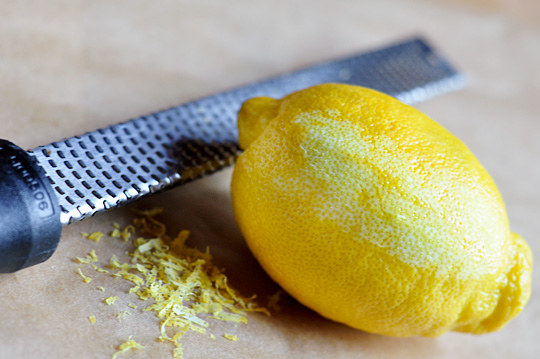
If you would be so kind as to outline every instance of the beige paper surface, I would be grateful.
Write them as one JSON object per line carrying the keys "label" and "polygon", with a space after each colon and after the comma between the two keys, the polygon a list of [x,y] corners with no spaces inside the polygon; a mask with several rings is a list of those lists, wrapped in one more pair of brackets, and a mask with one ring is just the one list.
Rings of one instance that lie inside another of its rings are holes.
{"label": "beige paper surface", "polygon": [[[540,118],[540,11],[536,0],[486,0],[470,5],[466,2],[405,0],[375,1],[163,1],[3,1],[0,7],[0,136],[28,148],[158,110],[284,71],[351,53],[416,34],[425,35],[468,75],[467,89],[423,103],[417,106],[461,138],[493,175],[506,202],[512,228],[529,241],[536,258],[540,258]],[[108,358],[130,334],[147,349],[127,354],[126,358],[170,358],[172,346],[157,343],[158,321],[152,314],[136,312],[119,322],[115,315],[137,299],[124,293],[129,283],[91,273],[94,281],[86,285],[73,273],[79,266],[72,260],[94,248],[102,259],[125,253],[125,243],[106,239],[97,244],[80,237],[79,233],[108,229],[112,222],[128,223],[131,213],[124,207],[65,228],[57,251],[47,263],[14,274],[0,275],[0,358]],[[216,340],[191,332],[184,338],[185,358],[473,358],[535,358],[540,349],[540,274],[537,266],[534,271],[532,299],[522,314],[500,332],[482,336],[450,333],[435,339],[423,338],[396,339],[364,333],[326,320],[286,296],[280,303],[283,310],[271,317],[255,314],[249,316],[249,325],[212,321],[209,330],[217,336]],[[167,210],[163,218],[172,231],[186,228],[192,231],[191,245],[209,246],[219,265],[227,268],[231,284],[247,296],[256,292],[263,302],[278,289],[252,258],[233,219],[228,188],[231,171],[227,171],[136,203],[138,207],[161,206]],[[113,306],[103,305],[102,298],[117,294],[121,299]],[[239,335],[239,342],[230,342],[221,337],[224,332]],[[86,317],[96,315],[97,324],[91,325]],[[96,286],[105,286],[105,293],[97,291]]]}

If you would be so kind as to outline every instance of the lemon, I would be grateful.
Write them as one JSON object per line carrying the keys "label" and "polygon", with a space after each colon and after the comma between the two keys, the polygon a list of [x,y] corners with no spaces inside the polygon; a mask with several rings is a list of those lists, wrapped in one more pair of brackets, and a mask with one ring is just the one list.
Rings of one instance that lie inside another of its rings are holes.
{"label": "lemon", "polygon": [[442,127],[417,110],[375,90],[348,85],[326,84],[309,88],[289,95],[280,100],[262,97],[249,100],[240,109],[238,123],[241,148],[246,149],[237,160],[232,179],[232,194],[235,218],[251,250],[269,275],[297,300],[328,318],[368,332],[401,337],[420,335],[436,336],[450,330],[482,334],[499,329],[522,310],[530,295],[532,256],[527,243],[517,234],[510,232],[504,204],[493,180],[464,144]]}

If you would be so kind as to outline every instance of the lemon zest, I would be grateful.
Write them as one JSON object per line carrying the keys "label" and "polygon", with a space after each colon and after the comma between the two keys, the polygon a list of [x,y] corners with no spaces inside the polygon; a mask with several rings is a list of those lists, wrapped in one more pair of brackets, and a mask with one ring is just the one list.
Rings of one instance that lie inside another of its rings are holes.
{"label": "lemon zest", "polygon": [[132,340],[132,336],[129,336],[128,340],[117,347],[118,351],[112,355],[111,359],[115,359],[121,354],[133,349],[140,349],[144,348],[144,346]]}
{"label": "lemon zest", "polygon": [[89,316],[88,318],[91,324],[94,324],[96,321],[96,317],[93,315]]}
{"label": "lemon zest", "polygon": [[92,280],[93,279],[83,274],[80,268],[79,269],[78,267],[77,272],[81,277],[85,283],[90,283]]}
{"label": "lemon zest", "polygon": [[107,304],[107,305],[111,305],[115,303],[115,302],[120,298],[116,296],[112,296],[108,297],[104,299],[103,298],[103,302]]}
{"label": "lemon zest", "polygon": [[95,252],[95,250],[91,250],[86,257],[80,258],[82,257],[76,257],[76,260],[80,263],[84,264],[88,264],[93,263],[98,261],[98,258]]}
{"label": "lemon zest", "polygon": [[103,268],[99,267],[94,264],[92,264],[92,268],[98,272],[107,274],[108,272],[109,274],[109,271]]}
{"label": "lemon zest", "polygon": [[100,241],[105,234],[99,231],[97,231],[90,234],[89,234],[85,232],[81,232],[80,234],[87,239],[91,240],[97,243],[98,242]]}
{"label": "lemon zest", "polygon": [[132,234],[134,234],[136,230],[134,226],[133,225],[129,225],[122,229],[121,229],[119,224],[114,222],[113,227],[114,227],[112,231],[111,231],[109,235],[114,238],[120,238],[124,240],[126,242],[131,238]]}
{"label": "lemon zest", "polygon": [[224,335],[223,333],[223,337],[230,341],[237,341],[240,339],[235,335],[229,334],[225,333]]}
{"label": "lemon zest", "polygon": [[[140,233],[144,236],[133,236],[134,251],[128,255],[132,256],[130,262],[121,262],[114,254],[109,261],[109,267],[113,272],[112,277],[121,278],[134,284],[127,292],[136,294],[141,301],[153,301],[142,311],[153,311],[157,317],[161,319],[159,341],[172,343],[174,347],[173,352],[174,358],[182,358],[183,354],[181,339],[188,331],[195,331],[204,335],[209,324],[203,314],[215,319],[240,323],[247,323],[247,312],[259,312],[269,315],[269,311],[259,306],[254,302],[255,296],[245,298],[229,286],[227,278],[219,268],[214,265],[208,247],[204,252],[184,245],[190,234],[187,230],[180,231],[176,237],[172,239],[166,235],[166,226],[153,217],[162,212],[157,209],[148,211],[136,211],[140,216],[133,221],[137,231],[128,230],[130,234]],[[121,233],[127,229],[115,226],[116,233]]]}

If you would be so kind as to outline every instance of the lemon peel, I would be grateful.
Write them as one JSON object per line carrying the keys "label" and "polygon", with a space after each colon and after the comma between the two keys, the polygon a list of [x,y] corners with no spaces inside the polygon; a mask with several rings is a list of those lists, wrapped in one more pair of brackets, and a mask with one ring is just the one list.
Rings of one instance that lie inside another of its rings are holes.
{"label": "lemon peel", "polygon": [[269,275],[299,301],[328,318],[368,332],[403,337],[419,335],[437,336],[450,330],[479,334],[500,329],[523,309],[531,293],[532,254],[526,242],[518,235],[510,231],[505,207],[494,181],[466,146],[441,126],[417,110],[377,91],[350,85],[324,84],[298,91],[278,100],[266,97],[247,100],[239,111],[238,122],[240,147],[245,150],[236,161],[231,186],[231,192],[235,218],[251,250]]}
{"label": "lemon peel", "polygon": [[145,347],[132,339],[132,336],[129,336],[128,340],[117,347],[118,351],[112,355],[111,359],[116,359],[119,355],[131,350],[136,349],[142,349]]}
{"label": "lemon peel", "polygon": [[105,236],[105,234],[99,231],[97,231],[90,234],[85,232],[80,232],[81,236],[85,237],[86,239],[91,240],[97,243],[98,242]]}
{"label": "lemon peel", "polygon": [[92,280],[92,278],[87,276],[83,274],[82,270],[79,268],[78,267],[77,272],[81,278],[82,278],[85,283],[90,283]]}
{"label": "lemon peel", "polygon": [[76,260],[79,262],[77,263],[86,264],[93,263],[98,261],[98,258],[95,252],[96,251],[92,249],[86,256],[82,258],[80,257],[76,257]]}
{"label": "lemon peel", "polygon": [[230,341],[238,341],[239,339],[236,335],[225,333],[224,335],[223,333],[223,337]]}
{"label": "lemon peel", "polygon": [[96,322],[96,317],[93,315],[92,315],[88,317],[89,320],[91,324],[97,323]]}
{"label": "lemon peel", "polygon": [[118,296],[111,296],[109,297],[105,298],[104,297],[103,302],[108,305],[113,305],[119,298]]}

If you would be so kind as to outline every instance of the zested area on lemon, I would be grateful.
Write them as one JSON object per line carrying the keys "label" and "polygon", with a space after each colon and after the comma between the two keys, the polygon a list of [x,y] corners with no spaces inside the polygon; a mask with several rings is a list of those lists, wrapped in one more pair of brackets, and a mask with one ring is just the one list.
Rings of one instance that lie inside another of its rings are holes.
{"label": "zested area on lemon", "polygon": [[441,126],[417,110],[375,90],[348,85],[326,84],[309,88],[289,95],[280,100],[262,97],[248,100],[240,110],[238,123],[241,147],[246,151],[237,159],[232,182],[232,193],[235,218],[253,253],[270,276],[299,301],[328,318],[369,332],[402,337],[418,335],[436,336],[450,330],[474,333],[490,332],[502,327],[522,310],[530,295],[532,256],[527,243],[518,235],[510,231],[505,206],[493,180],[465,145]]}

